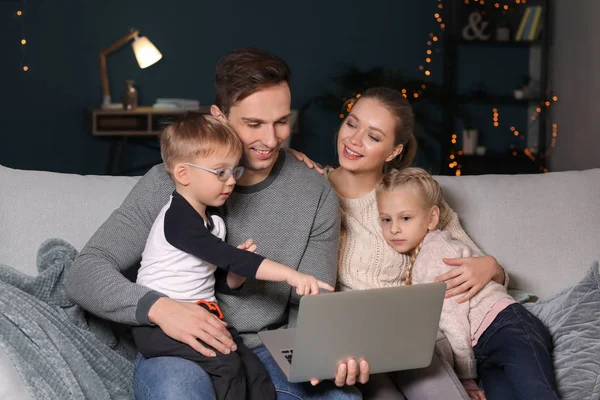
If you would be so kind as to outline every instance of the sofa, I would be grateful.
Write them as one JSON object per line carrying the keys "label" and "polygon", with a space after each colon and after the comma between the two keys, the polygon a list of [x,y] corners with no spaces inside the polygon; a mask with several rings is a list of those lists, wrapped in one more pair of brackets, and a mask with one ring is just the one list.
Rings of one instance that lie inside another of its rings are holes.
{"label": "sofa", "polygon": [[[600,169],[593,170],[510,176],[498,175],[450,177],[444,176],[436,177],[444,188],[446,200],[458,214],[465,230],[486,253],[494,255],[510,274],[512,287],[535,294],[539,299],[547,299],[579,281],[592,261],[600,259]],[[43,241],[52,237],[63,238],[80,250],[99,226],[123,200],[139,178],[133,177],[105,176],[85,176],[37,171],[18,170],[0,166],[0,264],[8,265],[31,275],[37,274],[35,267],[36,250]],[[10,359],[0,348],[0,398],[21,400],[31,398]]]}

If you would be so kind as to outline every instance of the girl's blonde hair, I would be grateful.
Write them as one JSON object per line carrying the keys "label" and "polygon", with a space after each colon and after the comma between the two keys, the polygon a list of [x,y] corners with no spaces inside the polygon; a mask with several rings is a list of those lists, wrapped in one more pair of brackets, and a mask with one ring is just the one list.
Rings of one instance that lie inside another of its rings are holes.
{"label": "girl's blonde hair", "polygon": [[[381,182],[377,185],[376,192],[378,194],[382,192],[392,192],[402,187],[410,186],[411,188],[415,189],[423,203],[423,206],[426,210],[436,206],[440,209],[440,216],[444,211],[443,192],[439,183],[432,178],[431,175],[424,170],[419,168],[406,168],[402,169],[393,169],[386,173]],[[411,253],[411,259],[407,271],[407,276],[405,281],[405,285],[412,285],[412,272],[414,263],[422,246],[421,242]]]}
{"label": "girl's blonde hair", "polygon": [[171,175],[176,162],[192,162],[197,156],[206,157],[214,153],[225,156],[232,155],[242,156],[243,146],[234,129],[226,122],[215,117],[194,112],[188,112],[181,118],[167,126],[162,132],[160,138],[161,155],[167,172]]}

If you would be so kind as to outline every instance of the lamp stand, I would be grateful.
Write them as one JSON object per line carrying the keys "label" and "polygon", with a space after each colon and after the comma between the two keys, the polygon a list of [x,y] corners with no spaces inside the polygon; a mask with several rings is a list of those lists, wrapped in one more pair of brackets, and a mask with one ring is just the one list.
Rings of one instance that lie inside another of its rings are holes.
{"label": "lamp stand", "polygon": [[133,39],[139,34],[139,30],[131,30],[131,32],[115,42],[102,51],[100,53],[100,68],[102,81],[103,95],[103,99],[102,108],[120,108],[123,106],[120,104],[112,104],[111,99],[109,81],[107,70],[106,57],[128,43],[129,41]]}

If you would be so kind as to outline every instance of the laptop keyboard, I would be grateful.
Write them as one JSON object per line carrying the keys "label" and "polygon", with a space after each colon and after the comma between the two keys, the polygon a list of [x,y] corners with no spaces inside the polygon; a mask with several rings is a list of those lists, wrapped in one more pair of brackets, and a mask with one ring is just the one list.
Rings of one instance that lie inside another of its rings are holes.
{"label": "laptop keyboard", "polygon": [[286,350],[282,350],[282,353],[285,358],[290,364],[291,366],[293,355],[293,351],[292,349],[288,349]]}

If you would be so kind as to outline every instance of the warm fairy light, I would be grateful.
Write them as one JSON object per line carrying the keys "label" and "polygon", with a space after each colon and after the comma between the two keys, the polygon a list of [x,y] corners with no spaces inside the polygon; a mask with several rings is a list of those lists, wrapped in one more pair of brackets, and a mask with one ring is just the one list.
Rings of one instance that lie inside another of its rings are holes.
{"label": "warm fairy light", "polygon": [[438,4],[438,8],[441,9],[443,9],[443,5],[442,4]]}
{"label": "warm fairy light", "polygon": [[425,73],[426,76],[429,76],[430,75],[430,71],[426,70]]}
{"label": "warm fairy light", "polygon": [[453,154],[451,154],[450,157],[450,159],[454,160],[455,159],[455,155]]}
{"label": "warm fairy light", "polygon": [[415,99],[419,97],[419,94],[418,93],[414,93],[413,96]]}
{"label": "warm fairy light", "polygon": [[423,65],[419,66],[419,70],[423,70],[425,68],[422,66]]}
{"label": "warm fairy light", "polygon": [[443,31],[445,29],[445,25],[443,22],[441,25],[440,23],[440,27]]}
{"label": "warm fairy light", "polygon": [[426,89],[426,85],[424,84],[422,84],[421,87],[422,89]]}
{"label": "warm fairy light", "polygon": [[431,55],[432,53],[432,52],[429,48],[426,52],[426,54]]}
{"label": "warm fairy light", "polygon": [[439,13],[435,13],[434,16],[434,18],[439,18],[440,16],[440,14]]}
{"label": "warm fairy light", "polygon": [[557,100],[558,102],[558,98],[556,95],[552,97],[552,100],[556,102]]}
{"label": "warm fairy light", "polygon": [[432,39],[435,43],[436,42],[438,41],[438,37],[437,36],[433,36]]}
{"label": "warm fairy light", "polygon": [[504,5],[503,8],[504,10],[508,10],[509,6],[508,8],[508,5]]}
{"label": "warm fairy light", "polygon": [[344,114],[342,113],[340,113],[339,116],[340,119],[343,119],[344,118]]}
{"label": "warm fairy light", "polygon": [[517,154],[517,151],[513,151],[512,154],[513,156],[517,156],[518,152]]}
{"label": "warm fairy light", "polygon": [[404,87],[401,91],[402,93],[406,93],[407,91]]}
{"label": "warm fairy light", "polygon": [[552,104],[548,101],[545,102],[546,107],[548,107]]}
{"label": "warm fairy light", "polygon": [[431,57],[430,59],[429,57],[425,59],[426,63],[430,63],[431,61]]}
{"label": "warm fairy light", "polygon": [[520,131],[516,130],[513,132],[514,136],[519,136],[519,132]]}
{"label": "warm fairy light", "polygon": [[513,126],[511,126],[510,129],[511,131],[515,131],[516,128]]}
{"label": "warm fairy light", "polygon": [[442,22],[442,18],[437,18],[437,22],[440,23]]}
{"label": "warm fairy light", "polygon": [[24,45],[28,42],[24,39],[22,39],[21,42],[22,45]]}
{"label": "warm fairy light", "polygon": [[457,170],[455,174],[457,176],[461,176],[461,170]]}
{"label": "warm fairy light", "polygon": [[500,6],[500,4],[498,3],[496,3],[494,4],[495,8],[499,8]]}
{"label": "warm fairy light", "polygon": [[430,46],[432,45],[432,42],[431,41],[427,41],[427,45]]}
{"label": "warm fairy light", "polygon": [[23,14],[21,10],[19,10],[16,12],[17,16],[22,16],[22,14]]}
{"label": "warm fairy light", "polygon": [[29,70],[27,69],[29,69],[27,65],[26,65],[24,66],[23,67],[23,71],[25,71],[25,72]]}
{"label": "warm fairy light", "polygon": [[537,113],[540,113],[541,112],[541,108],[539,107],[537,107],[536,110]]}

